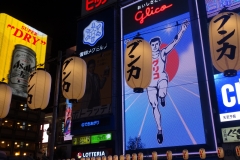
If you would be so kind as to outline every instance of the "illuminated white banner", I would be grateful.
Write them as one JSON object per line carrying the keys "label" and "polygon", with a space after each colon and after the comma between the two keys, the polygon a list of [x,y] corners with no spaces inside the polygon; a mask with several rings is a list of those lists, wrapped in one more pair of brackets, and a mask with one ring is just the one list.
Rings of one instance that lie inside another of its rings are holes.
{"label": "illuminated white banner", "polygon": [[224,128],[222,128],[222,135],[223,141],[224,143],[235,142],[240,142],[240,126],[236,127]]}
{"label": "illuminated white banner", "polygon": [[223,122],[229,121],[240,120],[240,111],[236,112],[233,112],[220,114],[220,121]]}

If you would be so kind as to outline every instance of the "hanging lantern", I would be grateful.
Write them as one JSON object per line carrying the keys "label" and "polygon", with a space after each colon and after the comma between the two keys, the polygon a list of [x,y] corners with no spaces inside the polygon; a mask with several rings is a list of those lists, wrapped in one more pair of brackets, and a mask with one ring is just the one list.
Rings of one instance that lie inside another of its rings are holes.
{"label": "hanging lantern", "polygon": [[84,93],[85,93],[86,79],[87,70],[86,63],[84,60],[79,57],[69,57],[64,61],[62,69],[62,92],[65,98],[68,99],[70,103],[76,102],[78,100],[83,97]]}
{"label": "hanging lantern", "polygon": [[142,38],[138,36],[136,36],[132,41],[128,42],[126,47],[125,54],[125,77],[127,85],[135,90],[132,90],[137,93],[142,93],[144,88],[148,87],[151,81],[152,75],[152,52],[150,44]]}
{"label": "hanging lantern", "polygon": [[49,101],[51,85],[51,77],[49,73],[45,71],[41,68],[39,68],[31,73],[28,79],[28,87],[27,91],[28,91],[27,103],[30,109],[37,109],[39,108],[43,110],[44,109],[47,107]]}
{"label": "hanging lantern", "polygon": [[236,154],[239,158],[240,156],[240,146],[239,145],[235,147]]}
{"label": "hanging lantern", "polygon": [[158,152],[154,151],[152,153],[152,160],[157,160],[157,153]]}
{"label": "hanging lantern", "polygon": [[4,82],[0,82],[0,118],[5,118],[8,114],[10,106],[12,95],[12,91],[10,87],[5,83]]}
{"label": "hanging lantern", "polygon": [[204,148],[200,148],[199,150],[199,154],[201,159],[206,159],[206,152]]}
{"label": "hanging lantern", "polygon": [[172,151],[168,150],[166,153],[167,160],[172,160]]}
{"label": "hanging lantern", "polygon": [[238,14],[231,12],[222,12],[212,18],[209,28],[209,33],[210,45],[212,61],[215,68],[219,71],[224,73],[224,76],[236,76],[237,72],[240,68],[240,38],[239,40],[240,34],[240,17]]}
{"label": "hanging lantern", "polygon": [[182,153],[183,153],[183,158],[184,160],[188,160],[189,158],[189,154],[187,149],[184,149]]}
{"label": "hanging lantern", "polygon": [[217,150],[218,158],[224,158],[224,151],[222,147],[218,147]]}
{"label": "hanging lantern", "polygon": [[144,153],[140,152],[138,154],[138,160],[143,160],[143,154]]}

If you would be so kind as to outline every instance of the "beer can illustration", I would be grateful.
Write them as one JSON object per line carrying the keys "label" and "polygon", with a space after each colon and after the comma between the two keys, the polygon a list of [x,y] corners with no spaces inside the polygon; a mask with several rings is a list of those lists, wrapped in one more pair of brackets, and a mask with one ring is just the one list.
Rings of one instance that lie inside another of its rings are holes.
{"label": "beer can illustration", "polygon": [[9,77],[9,86],[10,86],[20,92],[25,92],[26,94],[27,90],[28,78],[30,74],[34,69],[35,71],[36,61],[36,54],[32,49],[28,47],[23,45],[17,44],[14,49],[13,51],[12,58],[12,62]]}

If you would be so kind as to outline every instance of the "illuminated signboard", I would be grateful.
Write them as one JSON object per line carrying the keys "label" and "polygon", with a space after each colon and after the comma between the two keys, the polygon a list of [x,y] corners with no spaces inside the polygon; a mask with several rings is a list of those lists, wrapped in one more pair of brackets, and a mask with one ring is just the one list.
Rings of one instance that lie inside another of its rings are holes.
{"label": "illuminated signboard", "polygon": [[106,156],[106,154],[107,152],[103,150],[99,151],[89,152],[78,152],[77,155],[77,159],[86,158],[95,157],[99,157]]}
{"label": "illuminated signboard", "polygon": [[106,133],[104,134],[100,134],[85,136],[73,137],[72,141],[72,145],[78,145],[93,144],[99,143],[103,141],[107,141],[112,140],[112,134],[110,133]]}
{"label": "illuminated signboard", "polygon": [[[198,24],[198,22],[191,22],[190,18],[190,14],[188,6],[189,0],[170,0],[152,1],[148,0],[146,1],[138,1],[127,6],[121,9],[122,35],[122,66],[124,66],[125,47],[136,47],[141,41],[132,45],[127,44],[139,33],[142,38],[150,43],[152,51],[152,80],[149,86],[143,93],[134,93],[125,81],[124,73],[122,74],[124,122],[124,129],[125,144],[124,149],[128,154],[133,153],[140,149],[143,153],[148,154],[150,150],[165,153],[169,148],[174,147],[174,154],[182,154],[182,149],[188,149],[190,154],[198,154],[200,146],[205,146],[207,153],[216,152],[216,144],[212,117],[210,100],[209,95],[205,68],[204,55],[195,48],[193,37],[193,32],[198,32],[200,36],[199,30],[194,30],[191,23]],[[128,72],[131,78],[135,78],[137,73],[135,69],[137,66],[131,63],[132,67]],[[209,134],[205,135],[205,128],[208,128]],[[129,55],[133,58],[132,62],[136,61],[134,55]],[[203,120],[203,117],[209,120],[206,124]],[[199,2],[190,0],[192,2]]]}
{"label": "illuminated signboard", "polygon": [[92,13],[101,9],[118,1],[116,0],[96,0],[98,1],[94,0],[82,0],[82,6],[81,15],[84,16],[88,14]]}
{"label": "illuminated signboard", "polygon": [[[106,51],[98,53],[100,54],[95,54],[87,56],[82,58],[86,62],[87,66],[87,74],[86,87],[85,92],[83,96],[78,102],[79,103],[74,103],[73,106],[75,109],[72,114],[72,119],[74,123],[80,119],[92,117],[96,116],[109,114],[112,113],[111,110],[112,81],[111,76],[112,78],[112,53],[111,49]],[[86,127],[99,125],[96,122],[92,121],[86,121],[86,119],[84,119],[84,124],[82,124]],[[81,126],[78,123],[77,126]]]}
{"label": "illuminated signboard", "polygon": [[71,130],[72,116],[72,103],[69,103],[67,99],[66,100],[66,109],[65,114],[64,129],[63,133],[64,135],[64,141],[68,140],[72,140]]}
{"label": "illuminated signboard", "polygon": [[43,132],[42,143],[47,143],[48,142],[48,138],[47,129],[49,128],[49,124],[44,124],[43,127]]}
{"label": "illuminated signboard", "polygon": [[77,55],[78,53],[80,57],[88,56],[94,54],[103,52],[113,48],[114,44],[114,17],[115,13],[113,7],[108,9],[100,12],[87,18],[79,20],[78,22],[77,39]]}
{"label": "illuminated signboard", "polygon": [[240,120],[240,71],[238,71],[237,74],[237,76],[231,77],[226,77],[222,74],[224,73],[216,74],[214,75],[216,92],[217,96],[219,113],[220,115],[220,121],[222,122],[231,121]]}
{"label": "illuminated signboard", "polygon": [[31,71],[35,70],[35,65],[39,68],[44,68],[44,66],[38,66],[45,63],[45,58],[47,42],[47,35],[18,20],[4,13],[0,13],[0,61],[1,59],[0,68],[1,68],[0,73],[0,77],[5,79],[5,82],[11,86],[13,94],[19,96],[27,98],[27,81]]}
{"label": "illuminated signboard", "polygon": [[222,8],[227,7],[228,7],[228,10],[232,10],[240,7],[240,0],[205,0],[206,6],[206,8],[208,16],[209,17],[215,16]]}
{"label": "illuminated signboard", "polygon": [[80,137],[74,137],[72,140],[72,145],[79,145],[90,144],[90,136],[82,136]]}
{"label": "illuminated signboard", "polygon": [[105,141],[112,140],[112,136],[111,133],[106,133],[108,134],[104,134],[92,135],[91,138],[91,144],[98,143],[102,142],[100,141]]}
{"label": "illuminated signboard", "polygon": [[240,142],[240,126],[236,127],[224,128],[222,128],[222,134],[223,142],[225,143],[236,142]]}

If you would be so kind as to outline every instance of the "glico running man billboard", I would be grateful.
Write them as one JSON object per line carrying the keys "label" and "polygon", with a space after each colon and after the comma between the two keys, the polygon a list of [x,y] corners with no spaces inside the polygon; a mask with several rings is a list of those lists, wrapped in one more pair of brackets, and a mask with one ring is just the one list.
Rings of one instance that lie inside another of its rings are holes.
{"label": "glico running man billboard", "polygon": [[33,70],[35,70],[35,67],[40,64],[43,64],[43,66],[38,66],[38,68],[44,67],[46,50],[47,42],[47,35],[18,20],[4,13],[0,13],[0,59],[1,61],[0,66],[1,70],[0,71],[0,79],[4,78],[6,83],[7,83],[11,86],[13,94],[19,96],[23,97],[27,97],[27,85],[28,77]]}
{"label": "glico running man billboard", "polygon": [[[197,153],[201,146],[212,145],[212,148],[205,149],[210,152],[215,152],[216,148],[214,128],[211,112],[211,105],[208,91],[207,80],[198,74],[200,73],[206,75],[205,66],[204,62],[197,66],[196,59],[204,61],[204,57],[202,53],[196,55],[192,35],[194,31],[192,27],[192,21],[190,18],[189,5],[188,0],[157,0],[153,1],[149,0],[135,2],[121,9],[122,35],[122,66],[124,66],[124,52],[127,47],[134,47],[127,44],[138,34],[150,43],[152,51],[152,79],[150,85],[145,89],[143,93],[134,93],[132,88],[129,87],[125,81],[124,74],[122,74],[123,94],[124,129],[125,149],[126,153],[131,153],[137,150],[150,155],[152,151],[165,151],[174,149],[175,154],[182,154],[182,149],[188,149],[192,154]],[[122,72],[128,72],[132,79],[136,77],[137,71],[132,72],[130,70]],[[203,122],[207,113],[210,120],[206,123]],[[206,128],[211,132],[211,136],[205,133]],[[207,136],[210,136],[213,141],[209,142]]]}

